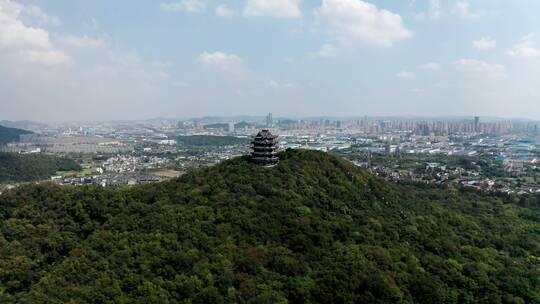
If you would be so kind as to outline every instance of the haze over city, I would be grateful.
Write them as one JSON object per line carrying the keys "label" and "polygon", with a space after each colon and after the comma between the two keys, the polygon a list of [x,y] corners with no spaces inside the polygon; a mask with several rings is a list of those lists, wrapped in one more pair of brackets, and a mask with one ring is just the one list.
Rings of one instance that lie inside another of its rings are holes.
{"label": "haze over city", "polygon": [[539,119],[540,75],[540,21],[537,17],[540,2],[531,0],[517,2],[497,0],[467,1],[388,1],[334,0],[311,1],[291,0],[267,1],[185,0],[160,2],[104,1],[20,1],[0,0],[0,119],[51,121],[138,119],[157,117],[190,117],[212,115],[264,115],[271,111],[277,116],[360,116],[364,115],[461,116],[488,116]]}

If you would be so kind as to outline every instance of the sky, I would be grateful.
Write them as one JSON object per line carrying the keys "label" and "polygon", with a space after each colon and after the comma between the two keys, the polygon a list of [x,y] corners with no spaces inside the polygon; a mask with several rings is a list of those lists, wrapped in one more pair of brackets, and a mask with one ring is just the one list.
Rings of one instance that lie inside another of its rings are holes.
{"label": "sky", "polygon": [[540,119],[540,1],[536,0],[265,0],[180,0],[160,1],[104,0],[84,1],[62,0],[46,1],[0,0],[0,119],[50,121],[141,119],[160,117],[181,118],[202,116],[261,115],[271,112],[276,116],[298,117],[315,116],[486,116]]}

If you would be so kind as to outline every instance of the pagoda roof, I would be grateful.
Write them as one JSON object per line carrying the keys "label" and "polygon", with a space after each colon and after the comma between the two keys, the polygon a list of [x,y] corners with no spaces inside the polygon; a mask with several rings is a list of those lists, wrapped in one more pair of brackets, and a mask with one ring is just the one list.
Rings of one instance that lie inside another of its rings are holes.
{"label": "pagoda roof", "polygon": [[257,139],[273,139],[277,138],[277,136],[272,134],[269,130],[265,129],[264,129],[259,132],[258,133],[255,137]]}

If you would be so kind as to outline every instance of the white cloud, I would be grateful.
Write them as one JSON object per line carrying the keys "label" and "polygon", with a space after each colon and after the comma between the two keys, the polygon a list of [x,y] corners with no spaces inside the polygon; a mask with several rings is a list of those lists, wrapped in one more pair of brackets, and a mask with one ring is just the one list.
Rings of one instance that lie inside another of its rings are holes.
{"label": "white cloud", "polygon": [[397,72],[396,77],[397,77],[401,79],[411,79],[415,78],[416,75],[414,73],[407,71],[402,71],[398,73]]}
{"label": "white cloud", "polygon": [[25,8],[15,2],[5,1],[0,1],[0,46],[1,56],[13,56],[25,63],[35,63],[49,65],[53,65],[69,63],[69,56],[56,48],[51,41],[49,34],[46,30],[40,28],[27,26],[19,19],[21,14]]}
{"label": "white cloud", "polygon": [[418,68],[422,70],[426,70],[435,71],[440,69],[441,67],[442,66],[438,63],[433,62],[430,62],[426,63],[418,65]]}
{"label": "white cloud", "polygon": [[340,52],[338,48],[336,48],[333,44],[329,44],[327,43],[322,46],[319,51],[310,53],[308,54],[310,58],[315,58],[334,57],[338,56]]}
{"label": "white cloud", "polygon": [[275,80],[272,79],[268,81],[267,80],[266,87],[271,89],[274,91],[286,90],[299,89],[306,87],[307,86],[299,83],[288,82],[286,83],[281,83]]}
{"label": "white cloud", "polygon": [[267,86],[273,89],[279,89],[281,85],[277,81],[273,80],[270,80],[267,85],[269,85]]}
{"label": "white cloud", "polygon": [[501,78],[506,76],[506,70],[504,66],[499,64],[493,64],[478,60],[472,59],[460,59],[455,62],[456,69],[461,72],[467,74],[471,76],[480,76],[492,78]]}
{"label": "white cloud", "polygon": [[433,19],[437,19],[441,17],[442,12],[440,0],[430,0],[429,7],[428,16]]}
{"label": "white cloud", "polygon": [[48,32],[39,28],[33,28],[25,26],[23,23],[14,16],[10,16],[0,11],[0,46],[17,48],[20,47],[47,49],[52,47]]}
{"label": "white cloud", "polygon": [[56,50],[19,50],[20,59],[28,63],[35,63],[52,66],[53,65],[63,64],[71,62],[70,57],[66,54],[60,51]]}
{"label": "white cloud", "polygon": [[235,15],[236,14],[234,10],[229,7],[225,4],[222,4],[215,7],[215,13],[217,16],[224,17],[231,17]]}
{"label": "white cloud", "polygon": [[77,36],[69,35],[62,38],[61,37],[61,42],[65,44],[67,46],[75,48],[90,49],[96,49],[102,48],[106,47],[104,41],[98,38],[94,38],[86,36]]}
{"label": "white cloud", "polygon": [[86,28],[87,27],[95,31],[98,31],[99,29],[99,25],[97,19],[94,17],[90,17],[89,19],[89,23],[86,24]]}
{"label": "white cloud", "polygon": [[[0,77],[1,95],[8,97],[0,102],[0,115],[15,119],[61,120],[72,119],[115,119],[125,115],[135,119],[159,114],[158,108],[175,109],[181,102],[179,96],[186,96],[190,88],[176,77],[186,77],[187,73],[173,67],[171,63],[143,60],[135,52],[123,50],[118,43],[113,48],[100,38],[89,36],[52,35],[46,28],[38,25],[43,23],[43,16],[31,21],[24,12],[24,6],[12,1],[0,0]],[[78,52],[75,48],[93,48],[94,51],[87,53]],[[121,110],[131,108],[130,114]],[[66,27],[59,32],[70,32]],[[160,106],[156,108],[155,101],[160,101]],[[45,13],[39,8],[32,11]],[[46,25],[54,25],[49,20]],[[100,37],[108,37],[105,33]]]}
{"label": "white cloud", "polygon": [[216,51],[211,53],[209,52],[204,52],[200,54],[197,58],[198,62],[202,64],[206,67],[212,68],[216,68],[223,71],[237,71],[242,68],[242,59],[238,55],[234,54],[228,54],[220,51]]}
{"label": "white cloud", "polygon": [[39,7],[35,5],[26,5],[28,6],[24,6],[23,13],[25,15],[34,20],[40,24],[49,24],[57,26],[61,24],[61,23],[60,19],[56,16],[47,14]]}
{"label": "white cloud", "polygon": [[440,19],[443,13],[441,2],[440,0],[430,0],[429,2],[429,6],[426,12],[422,12],[418,13],[413,17],[416,19],[427,19],[425,18],[434,19]]}
{"label": "white cloud", "polygon": [[488,50],[496,48],[497,42],[496,40],[489,37],[483,37],[479,39],[474,41],[473,42],[473,47],[479,50]]}
{"label": "white cloud", "polygon": [[461,0],[463,1],[458,1],[455,5],[453,11],[454,14],[463,19],[472,19],[498,15],[497,14],[497,12],[491,11],[482,10],[474,11],[471,9],[471,5],[469,1],[465,0]]}
{"label": "white cloud", "polygon": [[299,9],[300,0],[247,0],[247,2],[243,12],[244,16],[251,17],[265,17],[288,18],[300,18],[302,15],[300,8]]}
{"label": "white cloud", "polygon": [[16,2],[8,0],[0,0],[0,6],[3,11],[8,15],[15,16],[20,20],[25,23],[40,25],[50,24],[51,25],[60,25],[61,23],[60,19],[56,16],[50,15],[46,13],[39,7],[35,5],[26,5]]}
{"label": "white cloud", "polygon": [[470,16],[470,3],[467,1],[458,1],[455,6],[454,9],[454,13],[463,18],[468,18],[466,17]]}
{"label": "white cloud", "polygon": [[179,12],[198,13],[202,12],[206,10],[206,0],[182,0],[177,2],[164,2],[160,3],[159,7],[162,11],[171,12]]}
{"label": "white cloud", "polygon": [[268,94],[281,94],[293,91],[296,89],[301,89],[303,86],[293,82],[281,82],[275,79],[267,77],[249,68],[241,57],[235,54],[218,51],[213,52],[203,52],[197,56],[197,62],[203,66],[208,72],[209,81],[212,81],[212,77],[218,76],[218,80],[221,85],[229,89],[234,91],[236,95],[248,98],[263,98],[268,96]]}
{"label": "white cloud", "polygon": [[540,49],[536,47],[535,42],[536,33],[531,33],[526,36],[522,38],[521,42],[514,46],[508,53],[510,55],[514,57],[527,58],[531,59],[532,58],[540,58]]}
{"label": "white cloud", "polygon": [[361,44],[385,47],[389,47],[397,42],[411,37],[413,33],[404,26],[401,16],[386,10],[377,8],[375,5],[359,0],[323,0],[321,7],[316,10],[315,14],[316,20],[318,25],[326,29],[328,33],[336,38],[340,44],[347,46]]}

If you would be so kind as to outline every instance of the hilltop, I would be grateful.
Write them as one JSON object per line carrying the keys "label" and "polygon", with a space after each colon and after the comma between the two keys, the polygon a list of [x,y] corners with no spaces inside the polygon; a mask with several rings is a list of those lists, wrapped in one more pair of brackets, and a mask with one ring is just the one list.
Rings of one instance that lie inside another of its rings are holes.
{"label": "hilltop", "polygon": [[119,303],[540,303],[540,216],[538,211],[506,203],[501,198],[441,189],[391,185],[344,160],[322,152],[299,150],[288,150],[280,154],[281,162],[273,168],[263,168],[250,163],[247,157],[236,158],[211,167],[191,171],[179,178],[164,183],[114,189],[93,186],[73,188],[48,184],[23,186],[0,196],[0,302],[42,303],[50,302],[100,303],[109,301]]}

